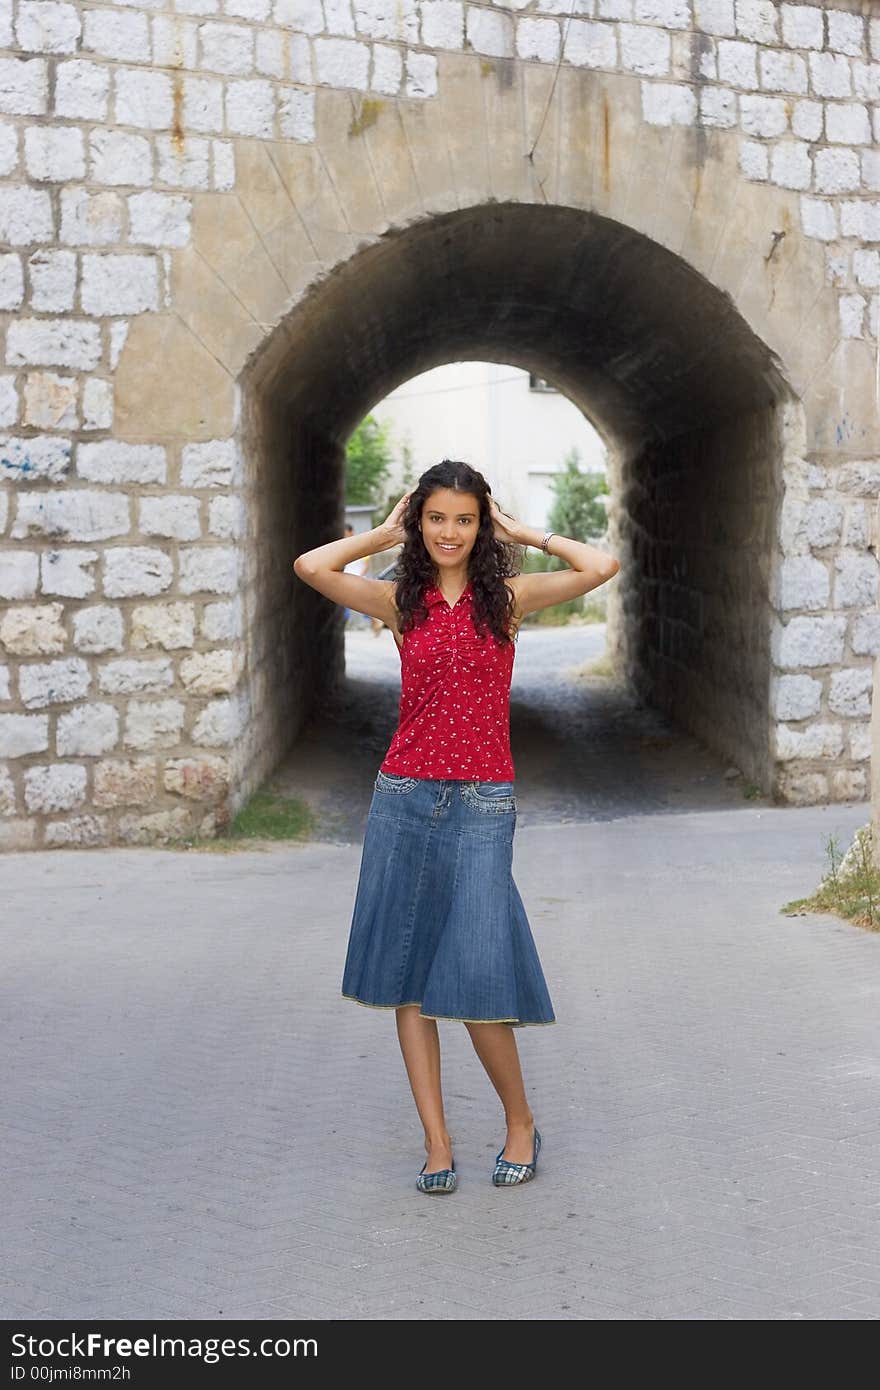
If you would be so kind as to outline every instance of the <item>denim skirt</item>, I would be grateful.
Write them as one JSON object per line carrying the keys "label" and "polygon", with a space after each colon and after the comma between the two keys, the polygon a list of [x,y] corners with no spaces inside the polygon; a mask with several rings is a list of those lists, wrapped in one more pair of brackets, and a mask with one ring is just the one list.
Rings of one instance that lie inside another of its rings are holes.
{"label": "denim skirt", "polygon": [[343,976],[342,995],[363,1004],[384,1009],[416,1004],[423,1016],[472,1022],[505,1022],[515,1026],[555,1023],[555,1016],[523,902],[511,873],[516,806],[513,782],[417,778],[378,771],[367,822]]}

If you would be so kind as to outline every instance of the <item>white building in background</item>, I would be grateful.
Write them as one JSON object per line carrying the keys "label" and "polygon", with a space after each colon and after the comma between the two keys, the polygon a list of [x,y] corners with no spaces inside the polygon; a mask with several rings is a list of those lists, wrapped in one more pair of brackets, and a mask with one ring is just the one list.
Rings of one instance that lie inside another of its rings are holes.
{"label": "white building in background", "polygon": [[390,484],[401,482],[403,445],[408,445],[415,476],[445,457],[467,461],[485,475],[500,505],[525,523],[540,528],[546,525],[554,497],[550,483],[553,473],[562,470],[567,453],[577,447],[582,470],[606,472],[606,449],[598,433],[572,401],[539,378],[512,366],[470,361],[447,364],[410,379],[369,411],[377,420],[391,422],[396,465]]}

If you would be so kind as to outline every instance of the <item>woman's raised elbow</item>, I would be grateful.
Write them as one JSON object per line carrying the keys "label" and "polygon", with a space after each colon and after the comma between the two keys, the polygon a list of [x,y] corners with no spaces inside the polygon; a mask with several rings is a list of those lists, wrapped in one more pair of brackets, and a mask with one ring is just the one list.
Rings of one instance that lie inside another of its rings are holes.
{"label": "woman's raised elbow", "polygon": [[307,582],[314,577],[315,571],[314,567],[310,561],[308,552],[305,552],[294,559],[293,567],[295,574],[301,579]]}

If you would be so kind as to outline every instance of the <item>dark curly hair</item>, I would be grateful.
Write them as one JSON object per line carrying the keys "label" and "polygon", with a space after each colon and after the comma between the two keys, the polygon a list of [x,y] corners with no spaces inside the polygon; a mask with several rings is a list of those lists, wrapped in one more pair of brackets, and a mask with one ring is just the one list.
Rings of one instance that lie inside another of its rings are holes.
{"label": "dark curly hair", "polygon": [[403,633],[427,618],[424,590],[437,582],[436,568],[424,544],[419,526],[423,505],[435,490],[445,488],[474,495],[479,504],[479,525],[476,539],[468,558],[468,577],[472,585],[474,625],[479,635],[484,636],[488,629],[500,643],[512,642],[511,627],[515,596],[503,580],[520,572],[522,547],[496,539],[489,501],[491,490],[484,476],[465,462],[445,459],[423,472],[409,499],[402,520],[407,537],[395,568],[396,603],[401,616],[400,626]]}

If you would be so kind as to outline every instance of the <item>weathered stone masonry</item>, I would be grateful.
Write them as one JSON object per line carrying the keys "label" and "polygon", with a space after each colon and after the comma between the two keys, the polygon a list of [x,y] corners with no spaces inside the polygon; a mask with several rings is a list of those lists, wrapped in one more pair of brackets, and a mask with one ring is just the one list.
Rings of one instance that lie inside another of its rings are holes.
{"label": "weathered stone masonry", "polygon": [[534,0],[491,5],[438,0],[152,0],[112,5],[49,0],[0,0],[0,848],[147,842],[215,832],[280,759],[308,711],[342,676],[340,613],[293,578],[292,556],[340,529],[342,442],[364,411],[411,374],[459,356],[514,362],[553,378],[594,418],[611,445],[615,505],[612,544],[623,568],[609,590],[611,647],[633,684],[783,801],[863,798],[868,793],[872,666],[880,647],[874,507],[880,490],[880,14],[872,3],[792,4],[762,0]]}

